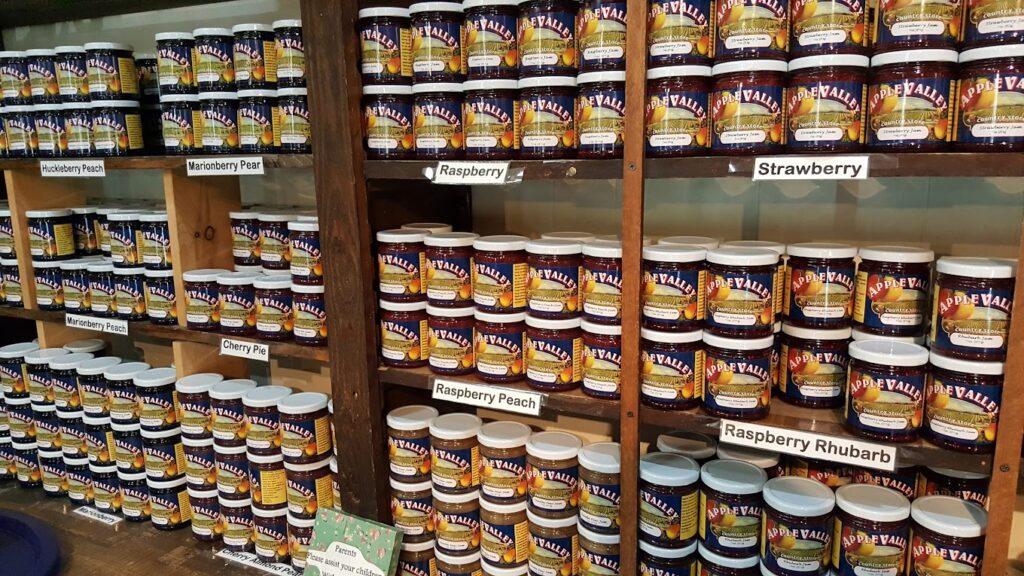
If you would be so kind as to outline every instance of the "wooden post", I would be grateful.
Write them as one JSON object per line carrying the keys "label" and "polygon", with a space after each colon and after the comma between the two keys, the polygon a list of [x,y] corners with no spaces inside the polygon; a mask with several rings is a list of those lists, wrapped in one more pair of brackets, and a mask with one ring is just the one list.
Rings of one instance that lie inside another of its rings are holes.
{"label": "wooden post", "polygon": [[109,341],[109,335],[76,328],[70,328],[61,323],[36,320],[36,330],[40,348],[48,348],[61,347],[70,342],[77,340],[93,338],[99,338]]}
{"label": "wooden post", "polygon": [[361,136],[361,89],[355,33],[357,5],[355,0],[303,0],[301,4],[305,41],[317,49],[308,51],[309,96],[314,152],[315,181],[322,248],[329,257],[324,260],[328,320],[331,375],[335,413],[338,417],[337,436],[339,473],[341,477],[342,506],[347,512],[387,522],[389,513],[382,394],[377,380],[377,332],[370,231]]}

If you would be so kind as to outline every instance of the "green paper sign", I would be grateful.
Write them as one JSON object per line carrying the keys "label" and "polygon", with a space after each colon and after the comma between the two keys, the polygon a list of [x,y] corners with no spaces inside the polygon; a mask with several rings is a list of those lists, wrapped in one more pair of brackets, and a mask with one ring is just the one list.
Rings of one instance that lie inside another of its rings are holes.
{"label": "green paper sign", "polygon": [[391,576],[396,572],[402,539],[402,532],[390,526],[353,516],[331,509],[320,509],[309,546],[304,576]]}

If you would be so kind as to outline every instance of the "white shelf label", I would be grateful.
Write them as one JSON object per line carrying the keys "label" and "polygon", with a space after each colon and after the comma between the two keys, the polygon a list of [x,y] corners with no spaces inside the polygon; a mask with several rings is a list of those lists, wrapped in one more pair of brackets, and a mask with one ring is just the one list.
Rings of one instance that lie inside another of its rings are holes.
{"label": "white shelf label", "polygon": [[223,549],[215,553],[215,556],[256,569],[269,574],[276,574],[290,576],[300,576],[303,572],[287,564],[273,563],[268,563],[261,560],[253,553],[245,552],[239,552]]}
{"label": "white shelf label", "polygon": [[755,159],[752,179],[756,181],[761,180],[863,180],[868,178],[869,156],[782,156],[760,157]]}
{"label": "white shelf label", "polygon": [[79,178],[106,177],[104,160],[98,159],[96,160],[40,160],[40,172],[42,177],[62,177]]}
{"label": "white shelf label", "polygon": [[94,508],[84,506],[73,509],[72,513],[82,516],[91,520],[97,521],[107,525],[115,525],[122,522],[123,518],[110,514],[102,512]]}
{"label": "white shelf label", "polygon": [[435,378],[433,386],[433,399],[510,412],[535,416],[539,415],[545,395],[541,393],[507,389],[494,386],[488,386]]}
{"label": "white shelf label", "polygon": [[894,471],[896,467],[897,447],[846,438],[767,426],[745,422],[722,420],[720,426],[720,442],[734,444],[816,459],[890,471]]}
{"label": "white shelf label", "polygon": [[222,158],[208,157],[187,159],[187,176],[226,176],[249,175],[264,175],[264,164],[262,155],[252,157],[228,157]]}
{"label": "white shelf label", "polygon": [[66,326],[70,327],[83,329],[120,335],[128,335],[128,321],[108,318],[101,318],[72,314],[65,314]]}
{"label": "white shelf label", "polygon": [[222,338],[220,346],[220,354],[223,355],[238,357],[265,362],[269,362],[269,346],[270,345],[227,338]]}
{"label": "white shelf label", "polygon": [[505,185],[509,170],[509,162],[440,161],[430,174],[431,169],[426,169],[427,175],[435,184],[462,185]]}

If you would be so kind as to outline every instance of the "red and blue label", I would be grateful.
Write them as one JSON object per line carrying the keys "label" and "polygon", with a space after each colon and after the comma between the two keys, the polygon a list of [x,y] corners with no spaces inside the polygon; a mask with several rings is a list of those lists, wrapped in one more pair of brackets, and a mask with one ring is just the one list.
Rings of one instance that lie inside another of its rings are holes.
{"label": "red and blue label", "polygon": [[526,352],[526,373],[528,382],[533,386],[544,389],[552,389],[556,390],[576,386],[580,381],[582,375],[581,370],[582,340],[578,338],[556,338],[544,339],[528,338]]}
{"label": "red and blue label", "polygon": [[966,543],[961,545],[949,544],[950,539],[931,540],[924,534],[914,533],[912,529],[908,566],[908,576],[930,576],[937,573],[954,573],[960,576],[979,576],[982,572],[982,561],[984,550],[983,544],[974,545],[973,541],[982,539],[967,538],[958,540]]}
{"label": "red and blue label", "polygon": [[474,330],[473,326],[454,328],[442,328],[430,326],[428,339],[430,343],[429,364],[435,373],[444,374],[463,374],[472,368]]}
{"label": "red and blue label", "polygon": [[954,90],[957,82],[948,76],[934,78],[924,77],[886,83],[874,82],[869,89],[868,108],[871,119],[869,144],[876,148],[897,148],[910,144],[926,143],[931,144],[951,141]]}
{"label": "red and blue label", "polygon": [[[184,477],[185,471],[185,464],[181,447],[180,438],[172,437],[150,442],[145,446],[143,451],[146,465],[146,472],[149,477],[160,480],[174,480]],[[178,458],[179,452],[182,457],[180,462]]]}
{"label": "red and blue label", "polygon": [[409,158],[414,155],[413,120],[413,104],[408,98],[397,98],[386,101],[376,101],[366,106],[364,113],[366,125],[366,142],[368,150],[374,158]]}
{"label": "red and blue label", "polygon": [[829,565],[833,534],[835,526],[832,516],[828,514],[824,520],[814,521],[808,519],[787,525],[775,519],[766,510],[763,521],[761,545],[761,564],[773,574],[781,576],[796,576],[823,575],[827,573]]}
{"label": "red and blue label", "polygon": [[853,429],[883,435],[894,441],[908,440],[916,438],[924,418],[925,370],[919,370],[905,376],[894,375],[886,371],[851,367],[848,386],[846,413],[847,424]]}
{"label": "red and blue label", "polygon": [[784,369],[780,378],[780,389],[786,397],[798,401],[821,401],[841,398],[846,384],[847,367],[849,362],[849,357],[844,346],[841,352],[822,350],[804,349],[788,346],[783,348],[786,355]]}
{"label": "red and blue label", "polygon": [[733,60],[747,58],[767,58],[780,57],[785,60],[789,36],[789,2],[785,0],[719,0],[716,5],[716,13],[715,56],[717,61]]}
{"label": "red and blue label", "polygon": [[762,508],[759,494],[743,503],[730,504],[709,498],[702,491],[701,499],[699,532],[704,545],[710,550],[730,556],[746,556],[757,554],[761,536]]}
{"label": "red and blue label", "polygon": [[1006,353],[1011,312],[1013,304],[1013,289],[983,288],[950,289],[938,285],[934,298],[934,308],[930,342],[932,347],[941,350],[954,350],[966,354],[976,353],[1002,356]]}
{"label": "red and blue label", "polygon": [[699,393],[698,379],[704,376],[697,371],[702,370],[703,352],[696,350],[679,351],[675,350],[663,350],[655,351],[645,349],[642,353],[641,395],[643,399],[653,402],[667,409],[690,407]]}
{"label": "red and blue label", "polygon": [[467,15],[465,21],[466,31],[467,71],[469,78],[518,78],[517,27],[517,17],[513,15],[492,13]]}
{"label": "red and blue label", "polygon": [[907,525],[893,530],[884,530],[876,529],[863,530],[855,526],[843,525],[841,518],[836,518],[834,534],[838,541],[832,543],[831,562],[836,569],[838,576],[860,576],[869,567],[876,574],[901,574],[905,568],[909,537]]}
{"label": "red and blue label", "polygon": [[899,468],[894,472],[888,472],[865,468],[858,469],[853,476],[852,483],[859,484],[871,484],[895,490],[909,499],[915,498],[916,478],[912,467]]}
{"label": "red and blue label", "polygon": [[955,141],[959,143],[976,144],[999,144],[1024,142],[1024,116],[1020,112],[1019,102],[1024,98],[1024,75],[995,70],[970,75],[961,79],[959,89]]}
{"label": "red and blue label", "polygon": [[702,91],[682,90],[668,88],[662,91],[651,91],[645,108],[646,148],[647,152],[662,155],[683,155],[707,152],[710,147],[708,110],[709,106],[709,98],[707,92]]}
{"label": "red and blue label", "polygon": [[612,68],[621,69],[625,67],[625,39],[627,7],[626,2],[602,1],[582,8],[578,18],[577,42],[579,46],[581,71]]}
{"label": "red and blue label", "polygon": [[463,130],[463,108],[461,95],[457,97],[444,96],[428,99],[418,97],[414,108],[415,144],[417,154],[437,154],[462,147],[464,137]]}
{"label": "red and blue label", "polygon": [[401,576],[436,576],[437,572],[435,563],[435,559],[432,557],[428,559],[414,560],[399,560],[397,570],[397,574]]}
{"label": "red and blue label", "polygon": [[715,91],[712,96],[711,113],[713,125],[712,148],[716,150],[741,152],[760,145],[769,145],[781,148],[784,143],[784,102],[785,90],[781,83],[777,85],[744,84],[734,88]]}
{"label": "red and blue label", "polygon": [[704,318],[705,274],[702,269],[680,270],[673,267],[663,267],[648,260],[644,273],[644,287],[642,295],[642,312],[644,324],[653,328],[670,331],[686,331],[698,326]]}
{"label": "red and blue label", "polygon": [[576,122],[579,135],[579,151],[586,153],[612,152],[619,153],[623,149],[624,143],[623,135],[625,120],[625,91],[624,84],[616,84],[616,88],[599,90],[583,89],[579,97]]}
{"label": "red and blue label", "polygon": [[487,97],[482,96],[467,98],[464,105],[465,142],[468,155],[486,155],[514,150],[515,140],[515,124],[516,111],[514,91],[502,91],[503,96]]}
{"label": "red and blue label", "polygon": [[[186,463],[186,482],[189,487],[199,490],[207,490],[216,489],[216,481],[210,481],[210,471],[215,470],[215,454],[212,446],[186,446],[184,447]],[[255,491],[258,486],[254,483],[252,487]]]}
{"label": "red and blue label", "polygon": [[412,27],[413,65],[413,83],[426,82],[458,82],[462,80],[463,70],[462,31],[462,18],[455,21],[446,20],[422,21]]}
{"label": "red and blue label", "polygon": [[150,388],[137,387],[138,396],[139,419],[142,430],[157,431],[178,427],[177,414],[175,408],[175,393],[172,386],[161,386]]}
{"label": "red and blue label", "polygon": [[518,31],[521,76],[556,75],[574,76],[577,72],[576,45],[575,35],[577,14],[575,9],[553,10],[524,7],[519,20]]}
{"label": "red and blue label", "polygon": [[561,318],[572,317],[578,315],[581,270],[579,266],[530,266],[528,270],[527,293],[527,303],[529,311],[532,315],[539,317]]}
{"label": "red and blue label", "polygon": [[588,482],[581,478],[579,482],[580,501],[579,520],[584,527],[599,533],[619,534],[619,509],[621,502],[621,488],[619,484]]}
{"label": "red and blue label", "polygon": [[477,445],[469,448],[460,448],[449,450],[431,447],[431,479],[438,490],[451,493],[457,493],[468,492],[479,483],[479,451]]}
{"label": "red and blue label", "polygon": [[553,511],[567,511],[575,509],[579,491],[579,467],[575,465],[562,468],[553,468],[537,465],[529,465],[527,469],[528,501],[529,507],[536,510]]}
{"label": "red and blue label", "polygon": [[707,308],[706,325],[713,330],[717,328],[729,331],[741,330],[754,332],[769,330],[774,321],[775,312],[773,304],[774,272],[756,273],[725,273],[716,275],[710,274],[706,286]]}
{"label": "red and blue label", "polygon": [[814,81],[803,83],[791,84],[788,90],[787,146],[791,149],[803,151],[816,151],[822,144],[845,145],[851,148],[856,148],[863,143],[867,108],[863,105],[867,92],[867,86],[864,82],[840,81]]}
{"label": "red and blue label", "polygon": [[541,155],[563,150],[572,150],[575,145],[575,98],[571,95],[552,94],[547,96],[521,97],[519,111],[520,153],[526,155]]}
{"label": "red and blue label", "polygon": [[617,346],[613,347],[585,344],[583,351],[583,367],[582,384],[584,389],[590,394],[597,397],[612,399],[620,398],[621,370],[621,348]]}
{"label": "red and blue label", "polygon": [[1017,2],[1008,3],[997,0],[974,0],[967,3],[963,44],[967,46],[982,44],[1020,44],[1024,35],[1024,5]]}
{"label": "red and blue label", "polygon": [[709,350],[705,368],[705,381],[701,396],[705,407],[736,418],[749,418],[761,415],[767,408],[771,393],[771,357],[752,357],[743,361],[716,358]]}
{"label": "red and blue label", "polygon": [[1003,389],[1002,384],[975,384],[970,376],[959,381],[945,378],[938,374],[933,374],[928,385],[925,409],[926,422],[925,426],[926,434],[943,442],[965,450],[983,449],[989,451],[994,449],[996,437],[997,425]]}
{"label": "red and blue label", "polygon": [[853,321],[862,325],[869,331],[901,335],[917,335],[921,333],[927,317],[928,299],[930,284],[930,277],[927,273],[919,274],[870,274],[863,270],[857,273],[856,296],[853,309]]}

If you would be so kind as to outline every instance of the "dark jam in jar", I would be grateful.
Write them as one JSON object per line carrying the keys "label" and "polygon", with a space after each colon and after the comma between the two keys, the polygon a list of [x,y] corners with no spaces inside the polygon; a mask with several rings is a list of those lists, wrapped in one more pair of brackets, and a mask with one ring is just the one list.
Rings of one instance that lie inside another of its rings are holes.
{"label": "dark jam in jar", "polygon": [[621,350],[621,326],[601,324],[582,320],[583,340],[582,390],[588,395],[606,399],[618,399],[620,395],[622,363]]}
{"label": "dark jam in jar", "polygon": [[485,312],[502,313],[521,312],[526,310],[526,291],[528,275],[527,237],[512,235],[497,235],[477,238],[473,245],[475,250],[473,298],[478,309]]}
{"label": "dark jam in jar", "polygon": [[647,405],[666,410],[686,410],[696,407],[700,402],[700,391],[704,389],[705,366],[705,355],[703,343],[703,332],[699,330],[688,332],[663,332],[646,328],[641,328],[641,401]]}
{"label": "dark jam in jar", "polygon": [[687,64],[706,64],[714,55],[713,2],[709,0],[699,0],[679,2],[668,0],[650,1],[647,16],[647,59],[649,69],[665,66],[675,66]]}
{"label": "dark jam in jar", "polygon": [[852,342],[848,349],[850,359],[846,409],[846,424],[853,434],[876,440],[895,442],[906,442],[916,440],[924,420],[924,412],[928,349],[914,344],[881,340],[867,340]]}
{"label": "dark jam in jar", "polygon": [[587,0],[581,3],[576,32],[578,48],[579,68],[581,73],[612,70],[624,70],[626,59],[626,25],[627,3],[622,0]]}
{"label": "dark jam in jar", "polygon": [[723,247],[706,252],[708,261],[706,291],[707,302],[706,331],[716,334],[734,337],[763,337],[772,335],[775,316],[775,293],[779,256],[777,252],[765,248]]}
{"label": "dark jam in jar", "polygon": [[991,478],[986,474],[952,469],[927,466],[920,468],[917,475],[915,493],[917,498],[934,495],[951,496],[964,501],[973,503],[987,509],[989,505],[989,496],[988,491]]}
{"label": "dark jam in jar", "polygon": [[582,272],[581,244],[567,240],[542,240],[530,241],[526,246],[529,267],[526,293],[527,307],[530,314],[537,317],[554,319],[574,317],[579,314],[580,280]]}
{"label": "dark jam in jar", "polygon": [[473,307],[472,277],[473,273],[473,243],[478,236],[474,233],[454,232],[441,232],[424,237],[425,251],[425,290],[429,304],[439,307]]}
{"label": "dark jam in jar", "polygon": [[306,58],[303,39],[301,20],[295,19],[275,20],[272,24],[275,34],[275,49],[277,57],[277,65],[278,87],[306,87]]}
{"label": "dark jam in jar", "polygon": [[577,141],[575,112],[577,92],[576,76],[555,76],[539,78],[524,78],[519,81],[519,117],[517,133],[519,157],[523,159],[558,159],[575,157]]}
{"label": "dark jam in jar", "polygon": [[177,324],[177,303],[173,270],[145,270],[145,301],[146,311],[151,323],[156,324]]}
{"label": "dark jam in jar", "polygon": [[475,370],[474,349],[474,310],[470,308],[442,308],[427,305],[428,321],[428,349],[426,353],[431,371],[438,374],[449,375],[462,375],[471,373]]}
{"label": "dark jam in jar", "polygon": [[621,158],[623,153],[625,120],[625,72],[618,71],[596,72],[580,74],[577,79],[579,87],[576,115],[578,143],[578,157],[583,158]]}
{"label": "dark jam in jar", "polygon": [[829,487],[810,479],[794,477],[780,477],[769,480],[763,487],[764,508],[762,523],[762,540],[761,553],[762,569],[767,574],[787,576],[827,575],[829,571],[833,543],[835,495]]}
{"label": "dark jam in jar", "polygon": [[405,8],[390,7],[362,8],[358,13],[358,29],[361,51],[360,62],[363,85],[382,84],[411,84],[413,51],[409,10]]}
{"label": "dark jam in jar", "polygon": [[780,153],[785,145],[785,73],[788,68],[786,62],[774,60],[754,60],[716,64],[712,70],[714,81],[711,99],[712,137],[712,152],[716,154],[742,154],[746,155]]}
{"label": "dark jam in jar", "polygon": [[863,247],[859,251],[860,264],[858,270],[852,320],[854,325],[866,332],[883,336],[918,336],[923,335],[929,312],[928,294],[931,281],[931,263],[934,259],[934,253],[930,250],[910,247],[888,246]]}
{"label": "dark jam in jar", "polygon": [[278,109],[280,130],[279,143],[280,152],[287,154],[309,154],[312,150],[312,143],[309,108],[306,88],[279,88],[277,92],[278,100]]}
{"label": "dark jam in jar", "polygon": [[421,83],[413,86],[414,102],[414,133],[416,157],[422,159],[459,159],[465,156],[464,142],[463,105],[463,85],[459,83]]}
{"label": "dark jam in jar", "polygon": [[288,222],[287,226],[289,233],[288,251],[289,271],[296,284],[323,285],[323,265],[321,260],[322,256],[319,233],[319,223],[316,219],[308,221],[294,221]]}
{"label": "dark jam in jar", "polygon": [[789,20],[790,6],[788,1],[768,0],[718,0],[715,6],[715,43],[714,55],[717,62],[733,60],[769,59],[786,60],[789,36]]}
{"label": "dark jam in jar", "polygon": [[233,59],[236,84],[239,90],[256,89],[277,89],[277,56],[273,28],[268,24],[247,23],[233,26],[232,31],[234,36]]}
{"label": "dark jam in jar", "polygon": [[872,71],[867,103],[869,114],[869,147],[873,150],[890,152],[939,151],[946,149],[952,139],[956,90],[956,63],[958,56],[955,50],[906,50],[875,55],[871,60]]}
{"label": "dark jam in jar", "polygon": [[96,42],[83,45],[87,55],[86,63],[88,72],[89,96],[92,101],[103,100],[138,99],[140,94],[137,72],[131,46],[126,44],[103,42]]}
{"label": "dark jam in jar", "polygon": [[220,331],[225,334],[234,335],[251,335],[256,333],[256,313],[255,290],[253,284],[255,276],[245,272],[225,273],[217,277],[218,289],[218,306]]}
{"label": "dark jam in jar", "polygon": [[325,290],[323,285],[305,285],[292,283],[294,334],[296,344],[311,346],[322,346],[326,345],[328,333],[324,294]]}
{"label": "dark jam in jar", "polygon": [[141,112],[138,102],[131,100],[106,100],[92,103],[92,136],[93,148],[97,154],[104,156],[122,156],[130,154],[142,153],[144,146],[142,128]]}
{"label": "dark jam in jar", "polygon": [[1003,361],[1006,357],[1010,321],[1014,295],[1014,280],[1016,273],[1016,261],[1005,259],[943,257],[937,262],[930,336],[930,348],[944,355],[967,360],[988,361]]}
{"label": "dark jam in jar", "polygon": [[197,92],[193,59],[195,52],[195,42],[192,34],[183,32],[163,32],[155,35],[157,54],[157,64],[159,88],[159,94],[190,94]]}
{"label": "dark jam in jar", "polygon": [[514,80],[502,80],[477,80],[465,82],[462,87],[466,92],[463,111],[466,153],[467,159],[496,160],[513,158],[515,153],[515,141],[516,99],[518,83]]}
{"label": "dark jam in jar", "polygon": [[930,574],[955,572],[967,576],[976,576],[982,574],[982,563],[988,518],[985,510],[976,504],[945,496],[928,496],[914,501],[911,508],[911,525],[907,567],[907,576],[926,576]]}
{"label": "dark jam in jar", "polygon": [[868,3],[860,0],[843,0],[833,8],[818,10],[819,6],[815,0],[793,0],[790,6],[791,19],[789,49],[789,53],[792,58],[823,54],[861,54],[867,52],[870,41],[871,26],[867,21]]}
{"label": "dark jam in jar", "polygon": [[847,349],[851,334],[849,327],[829,330],[800,328],[787,322],[782,328],[778,385],[783,400],[796,405],[818,408],[835,408],[843,405],[849,360]]}
{"label": "dark jam in jar", "polygon": [[735,460],[712,460],[701,467],[700,501],[698,507],[698,534],[703,546],[716,553],[732,558],[744,558],[758,553],[761,540],[761,523],[763,503],[762,490],[767,480],[766,472],[752,463]]}
{"label": "dark jam in jar", "polygon": [[705,261],[706,250],[695,246],[658,245],[643,247],[643,284],[641,299],[643,327],[673,332],[683,332],[701,329],[705,317],[706,279]]}
{"label": "dark jam in jar", "polygon": [[387,366],[403,368],[413,368],[427,365],[429,356],[428,337],[428,321],[425,302],[392,302],[380,299],[381,328],[381,349],[382,363]]}
{"label": "dark jam in jar", "polygon": [[412,88],[408,86],[384,85],[365,85],[363,89],[364,123],[365,144],[368,159],[411,159],[415,157],[415,142],[413,122],[413,107]]}
{"label": "dark jam in jar", "polygon": [[237,93],[239,97],[238,114],[239,151],[243,153],[251,153],[264,154],[273,153],[280,142],[281,136],[277,103],[277,92],[273,90],[242,90]]}
{"label": "dark jam in jar", "polygon": [[217,280],[218,276],[228,271],[220,269],[203,269],[184,272],[183,277],[185,290],[187,327],[194,330],[215,331],[219,328],[219,313],[218,309],[219,296]]}
{"label": "dark jam in jar", "polygon": [[419,301],[424,300],[426,273],[424,240],[428,234],[419,230],[393,229],[378,232],[376,236],[378,260],[378,288],[381,299],[396,302]]}
{"label": "dark jam in jar", "polygon": [[55,59],[55,65],[60,97],[63,102],[89,102],[89,88],[85,49],[81,46],[57,46],[54,50],[56,54]]}
{"label": "dark jam in jar", "polygon": [[744,420],[756,420],[768,417],[771,395],[771,360],[773,341],[772,336],[751,339],[747,337],[743,339],[718,336],[705,331],[703,338],[706,347],[704,387],[698,393],[705,411],[714,416]]}
{"label": "dark jam in jar", "polygon": [[583,343],[580,318],[548,320],[528,316],[526,320],[527,328],[527,336],[524,357],[528,385],[541,390],[550,391],[562,391],[574,389],[579,386],[582,380]]}
{"label": "dark jam in jar", "polygon": [[584,245],[581,281],[581,308],[584,319],[598,323],[617,324],[621,321],[622,298],[622,246],[620,241],[597,240]]}
{"label": "dark jam in jar", "polygon": [[202,126],[200,141],[204,154],[229,154],[237,152],[239,148],[238,108],[238,95],[234,92],[204,92],[199,95]]}
{"label": "dark jam in jar", "polygon": [[577,44],[576,40],[578,8],[577,3],[569,0],[530,0],[520,3],[519,12],[518,34],[521,77],[570,75],[575,76],[577,69]]}
{"label": "dark jam in jar", "polygon": [[711,83],[711,66],[686,65],[650,69],[647,73],[647,103],[645,107],[645,140],[647,157],[675,157],[707,154],[710,149],[709,116]]}
{"label": "dark jam in jar", "polygon": [[59,104],[37,104],[34,106],[35,112],[35,123],[38,142],[38,156],[43,157],[62,157],[67,149],[67,136],[62,112],[63,106]]}
{"label": "dark jam in jar", "polygon": [[408,7],[411,20],[412,46],[412,74],[414,83],[437,82],[461,82],[464,78],[466,65],[463,44],[464,40],[463,27],[463,6],[457,2],[419,2]]}
{"label": "dark jam in jar", "polygon": [[30,105],[6,105],[3,109],[3,119],[7,138],[8,156],[14,158],[23,158],[36,157],[38,150],[38,137],[36,132],[34,107]]}
{"label": "dark jam in jar", "polygon": [[790,257],[787,261],[783,315],[787,322],[798,327],[827,329],[848,327],[850,322],[855,281],[855,258],[858,248],[843,244],[817,243],[802,243],[788,246],[787,251]]}
{"label": "dark jam in jar", "polygon": [[930,356],[931,367],[926,394],[924,434],[933,443],[953,450],[978,453],[991,453],[994,449],[1000,405],[1003,393],[1004,365],[998,362],[978,362],[954,359],[933,352]]}
{"label": "dark jam in jar", "polygon": [[967,2],[955,0],[938,4],[925,0],[891,0],[878,3],[874,10],[873,43],[876,54],[892,51],[925,48],[956,49],[963,35],[965,6]]}
{"label": "dark jam in jar", "polygon": [[500,79],[517,80],[519,59],[517,32],[518,4],[517,0],[467,0],[462,4],[466,14],[465,23],[465,39],[464,50],[467,56],[467,80]]}
{"label": "dark jam in jar", "polygon": [[476,374],[482,381],[490,383],[509,383],[522,380],[525,376],[524,363],[524,354],[526,339],[526,313],[499,314],[475,311],[475,341],[474,352],[476,364]]}
{"label": "dark jam in jar", "polygon": [[234,39],[230,29],[222,28],[199,28],[192,31],[195,42],[194,70],[196,82],[200,91],[230,91],[235,89],[235,75],[233,61],[233,45]]}
{"label": "dark jam in jar", "polygon": [[1013,103],[1024,96],[1024,88],[1019,81],[1023,70],[1024,45],[979,48],[962,52],[959,57],[961,67],[954,139],[957,150],[974,151],[1019,151],[1024,149],[1024,124]]}
{"label": "dark jam in jar", "polygon": [[879,486],[858,484],[840,487],[836,492],[836,506],[834,536],[831,558],[839,576],[853,576],[868,568],[891,574],[901,574],[905,567],[909,543],[909,517],[911,513],[910,501],[897,491]]}
{"label": "dark jam in jar", "polygon": [[92,123],[91,104],[80,102],[65,105],[63,109],[64,127],[68,148],[64,153],[68,156],[88,156],[92,154]]}
{"label": "dark jam in jar", "polygon": [[867,56],[855,55],[822,55],[795,59],[789,62],[789,80],[787,90],[787,107],[786,136],[787,150],[802,152],[855,152],[860,150],[865,140],[867,77],[869,60]]}

